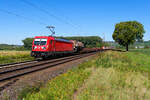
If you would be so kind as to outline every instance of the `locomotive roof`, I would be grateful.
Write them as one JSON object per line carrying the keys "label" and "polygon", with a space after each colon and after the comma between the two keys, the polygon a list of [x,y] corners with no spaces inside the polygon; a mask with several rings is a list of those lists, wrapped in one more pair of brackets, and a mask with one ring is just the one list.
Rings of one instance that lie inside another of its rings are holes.
{"label": "locomotive roof", "polygon": [[53,40],[56,39],[54,37],[50,36],[35,36],[35,38],[49,38]]}
{"label": "locomotive roof", "polygon": [[55,39],[55,37],[49,36],[36,36],[33,38],[51,38],[49,39],[54,40],[64,42],[73,43],[69,40],[63,39]]}
{"label": "locomotive roof", "polygon": [[56,41],[60,41],[64,42],[73,43],[71,41],[63,39],[55,39]]}

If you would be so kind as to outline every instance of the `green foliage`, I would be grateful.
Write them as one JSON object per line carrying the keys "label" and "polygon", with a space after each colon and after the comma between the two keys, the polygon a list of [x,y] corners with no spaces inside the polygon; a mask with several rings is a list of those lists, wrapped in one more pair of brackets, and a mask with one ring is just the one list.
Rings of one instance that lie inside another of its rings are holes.
{"label": "green foliage", "polygon": [[101,100],[99,99],[108,100],[149,100],[150,96],[149,91],[150,93],[150,66],[149,68],[150,63],[150,59],[149,55],[150,53],[150,49],[142,49],[138,50],[134,50],[131,52],[117,52],[111,51],[100,53],[97,58],[82,64],[78,67],[71,70],[66,73],[59,76],[53,79],[45,86],[40,88],[41,89],[35,89],[33,92],[33,89],[28,89],[31,91],[25,91],[23,95],[21,96],[25,96],[19,99],[23,100],[69,100],[73,99],[78,100]]}
{"label": "green foliage", "polygon": [[28,93],[36,93],[40,91],[40,87],[44,85],[40,83],[35,86],[30,87],[30,86],[24,88],[21,92],[18,97],[18,100],[24,100],[21,98],[27,97]]}
{"label": "green foliage", "polygon": [[32,46],[33,38],[27,38],[23,40],[22,41],[24,45],[24,48],[28,50],[31,50],[32,48]]}
{"label": "green foliage", "polygon": [[126,46],[126,50],[128,51],[128,45],[132,44],[136,41],[142,41],[143,35],[145,32],[144,28],[142,24],[136,21],[129,21],[125,22],[121,22],[115,25],[115,29],[112,37],[113,37],[114,40],[121,45]]}
{"label": "green foliage", "polygon": [[[150,58],[148,52],[146,53],[143,52],[145,51],[139,50],[138,51],[126,52],[123,53],[119,52],[106,52],[102,54],[100,54],[98,59],[96,61],[96,68],[89,78],[85,83],[83,86],[81,92],[79,88],[79,92],[75,100],[122,100],[149,100],[150,96],[149,91],[150,93],[150,66],[149,68],[150,62],[149,63]],[[150,53],[150,50],[146,50],[149,51]]]}
{"label": "green foliage", "polygon": [[23,46],[19,45],[12,45],[4,44],[0,44],[0,50],[15,50],[20,51],[25,50]]}
{"label": "green foliage", "polygon": [[137,53],[140,54],[138,53],[142,54],[141,53],[149,56],[150,54],[150,49],[132,49],[131,52]]}
{"label": "green foliage", "polygon": [[145,72],[149,71],[150,74],[150,66],[149,68],[150,62],[149,63],[150,57],[149,58],[150,53],[150,49],[140,49],[138,50],[133,50],[130,52],[122,52],[124,53],[120,52],[121,53],[117,52],[112,52],[114,53],[110,52],[101,54],[99,58],[96,62],[97,66],[102,65],[104,65],[100,67],[108,68],[112,67],[120,71],[127,72],[125,71],[141,72]]}
{"label": "green foliage", "polygon": [[[76,91],[84,82],[90,75],[91,71],[92,71],[90,67],[92,67],[93,62],[91,61],[87,61],[89,62],[86,62],[82,64],[77,67],[76,67],[65,73],[49,81],[47,85],[43,87],[41,87],[39,92],[34,91],[30,91],[29,89],[24,92],[20,92],[23,93],[22,98],[19,99],[22,100],[69,100],[73,97],[72,96]],[[27,91],[29,90],[30,92]],[[25,93],[27,94],[24,94]]]}

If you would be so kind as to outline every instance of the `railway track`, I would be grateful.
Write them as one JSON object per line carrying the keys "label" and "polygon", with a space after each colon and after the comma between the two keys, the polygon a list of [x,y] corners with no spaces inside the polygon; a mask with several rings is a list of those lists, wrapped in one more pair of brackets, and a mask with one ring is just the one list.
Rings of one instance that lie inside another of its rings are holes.
{"label": "railway track", "polygon": [[[20,65],[18,66],[22,65],[20,66],[25,65],[38,62],[43,60],[28,60],[30,61],[17,62],[13,63],[1,64],[0,65],[0,69],[9,68],[10,67],[14,67]],[[54,57],[56,58],[52,58],[54,59],[58,59],[58,57]],[[78,54],[73,54],[76,55],[80,55]],[[64,57],[65,57],[65,56],[64,55]],[[67,56],[66,55],[66,57],[67,57]]]}
{"label": "railway track", "polygon": [[0,64],[0,69],[8,67],[12,67],[18,65],[29,64],[30,63],[39,62],[35,60],[31,60],[29,61],[20,62],[12,63],[4,64]]}
{"label": "railway track", "polygon": [[43,61],[31,63],[27,63],[19,65],[16,65],[12,67],[7,67],[0,69],[0,82],[6,81],[7,80],[13,79],[17,77],[22,76],[26,74],[28,74],[36,71],[40,71],[40,70],[55,66],[61,64],[71,61],[85,57],[92,55],[97,53],[98,52],[93,52],[91,53],[83,54],[72,56],[62,58],[50,60]]}

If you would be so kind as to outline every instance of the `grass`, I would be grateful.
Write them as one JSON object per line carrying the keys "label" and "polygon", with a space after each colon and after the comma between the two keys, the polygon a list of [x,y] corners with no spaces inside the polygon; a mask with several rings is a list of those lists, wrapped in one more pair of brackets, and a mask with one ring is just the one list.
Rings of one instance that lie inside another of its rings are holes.
{"label": "grass", "polygon": [[33,60],[33,59],[30,55],[30,51],[0,51],[0,64],[12,63],[17,62],[25,61],[29,60]]}
{"label": "grass", "polygon": [[[91,61],[87,62],[82,64],[78,67],[72,69],[66,73],[59,76],[55,78],[49,82],[44,86],[40,87],[40,91],[36,92],[38,91],[31,91],[26,90],[24,91],[28,91],[26,92],[22,91],[22,92],[19,97],[19,100],[70,100],[75,91],[77,91],[78,88],[81,87],[81,86],[84,82],[90,75],[91,71],[92,71],[90,67],[93,62]],[[23,96],[22,94],[23,92]]]}
{"label": "grass", "polygon": [[148,55],[150,55],[150,49],[132,49],[129,51],[133,52],[142,53]]}
{"label": "grass", "polygon": [[107,68],[107,69],[100,67],[102,68],[98,68],[95,73],[92,74],[92,75],[86,83],[83,90],[80,92],[76,98],[78,99],[76,100],[149,100],[150,96],[149,81],[150,83],[149,79],[140,73],[134,72],[126,72],[128,73],[119,72],[116,70],[112,68]]}
{"label": "grass", "polygon": [[[97,68],[95,72],[91,74],[90,78],[85,83],[83,86],[84,87],[81,92],[80,90],[76,98],[78,100],[149,100],[150,98],[150,66],[149,68],[150,65],[149,60],[150,62],[150,57],[144,53],[136,52],[120,53],[116,52],[108,52],[104,54],[97,60],[97,64],[96,66]],[[143,58],[144,56],[144,60]]]}
{"label": "grass", "polygon": [[100,53],[96,58],[82,64],[80,66],[73,69],[64,74],[61,75],[48,82],[46,85],[42,86],[38,89],[40,91],[31,91],[25,92],[24,96],[20,97],[20,99],[25,100],[68,100],[72,99],[79,100],[149,100],[150,98],[150,56],[148,55],[150,50],[146,49],[147,53],[142,50],[136,51],[135,50],[130,52],[119,52],[109,51],[104,53]]}

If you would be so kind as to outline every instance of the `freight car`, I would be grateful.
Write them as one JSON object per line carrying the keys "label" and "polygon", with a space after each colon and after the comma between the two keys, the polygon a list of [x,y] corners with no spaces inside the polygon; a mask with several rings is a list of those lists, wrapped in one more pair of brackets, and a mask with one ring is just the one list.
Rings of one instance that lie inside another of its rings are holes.
{"label": "freight car", "polygon": [[69,40],[73,43],[74,51],[74,52],[78,52],[82,50],[84,48],[84,44],[82,42],[74,40]]}
{"label": "freight car", "polygon": [[36,36],[33,41],[32,45],[32,49],[31,56],[35,57],[36,58],[45,58],[54,56],[59,55],[71,54],[77,52],[83,48],[83,44],[82,43],[78,41],[78,42],[73,40],[69,41],[70,40],[61,39],[57,39],[51,36]]}

